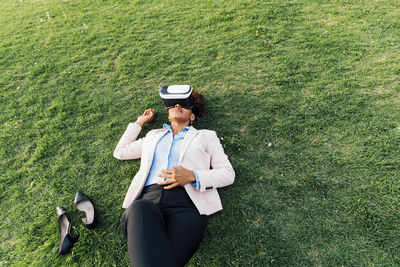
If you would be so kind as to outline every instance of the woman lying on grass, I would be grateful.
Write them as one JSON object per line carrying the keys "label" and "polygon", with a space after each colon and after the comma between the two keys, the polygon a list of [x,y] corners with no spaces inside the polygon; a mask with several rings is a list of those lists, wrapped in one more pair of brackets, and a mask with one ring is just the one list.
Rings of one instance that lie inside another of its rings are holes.
{"label": "woman lying on grass", "polygon": [[122,224],[124,233],[127,238],[128,250],[131,266],[184,266],[196,251],[200,243],[206,224],[206,216],[223,209],[216,189],[234,183],[234,171],[225,153],[215,132],[210,130],[197,130],[192,125],[196,118],[200,117],[205,109],[204,96],[196,91],[192,91],[192,86],[169,86],[161,89],[160,93],[166,106],[170,125],[164,124],[163,128],[152,130],[143,138],[136,140],[143,126],[154,118],[155,113],[153,109],[147,109],[134,123],[130,123],[120,140],[114,152],[114,157],[121,160],[141,158],[140,168],[132,181],[124,200],[123,207],[126,209],[122,216]]}

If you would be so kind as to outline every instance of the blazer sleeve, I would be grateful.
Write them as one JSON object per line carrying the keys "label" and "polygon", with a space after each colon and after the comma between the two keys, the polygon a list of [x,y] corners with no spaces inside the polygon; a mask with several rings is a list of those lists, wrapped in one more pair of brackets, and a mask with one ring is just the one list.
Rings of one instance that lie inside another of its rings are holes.
{"label": "blazer sleeve", "polygon": [[207,141],[207,150],[210,156],[210,170],[196,170],[200,181],[200,192],[206,191],[221,187],[227,186],[233,183],[235,177],[235,173],[231,164],[227,156],[224,151],[219,139],[214,131],[210,131],[210,137]]}
{"label": "blazer sleeve", "polygon": [[118,143],[114,151],[113,156],[117,159],[124,160],[135,159],[140,158],[142,153],[143,139],[136,140],[142,128],[139,124],[135,123],[129,123],[127,128]]}

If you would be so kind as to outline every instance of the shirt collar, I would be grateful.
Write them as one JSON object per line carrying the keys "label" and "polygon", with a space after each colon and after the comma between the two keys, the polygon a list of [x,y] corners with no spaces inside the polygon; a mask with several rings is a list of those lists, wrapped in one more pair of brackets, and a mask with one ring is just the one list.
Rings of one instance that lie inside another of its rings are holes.
{"label": "shirt collar", "polygon": [[[167,130],[172,132],[172,129],[170,125],[164,123],[163,126],[163,128]],[[187,126],[182,129],[184,130],[179,132],[184,132],[184,133],[188,132],[191,127],[192,126]]]}

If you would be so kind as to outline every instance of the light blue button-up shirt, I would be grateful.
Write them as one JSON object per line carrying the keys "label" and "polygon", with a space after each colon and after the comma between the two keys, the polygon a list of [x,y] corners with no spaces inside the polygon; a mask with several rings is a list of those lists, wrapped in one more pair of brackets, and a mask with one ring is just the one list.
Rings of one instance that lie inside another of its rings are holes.
{"label": "light blue button-up shirt", "polygon": [[[167,130],[167,131],[161,138],[158,142],[155,149],[152,164],[145,185],[146,186],[167,180],[167,178],[159,177],[158,176],[162,169],[170,169],[175,166],[179,166],[179,160],[181,145],[187,132],[190,130],[190,126],[185,127],[182,131],[179,131],[177,135],[173,136],[172,129],[170,125],[164,124],[163,128]],[[197,181],[192,183],[196,187],[198,191],[200,188],[200,182],[197,174],[194,170],[194,172]]]}

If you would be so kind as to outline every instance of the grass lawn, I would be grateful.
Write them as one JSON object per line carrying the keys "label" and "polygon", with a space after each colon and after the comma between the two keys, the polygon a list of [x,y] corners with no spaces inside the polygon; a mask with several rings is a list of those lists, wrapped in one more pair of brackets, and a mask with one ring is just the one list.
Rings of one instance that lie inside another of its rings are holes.
{"label": "grass lawn", "polygon": [[[164,0],[107,1],[103,0],[1,0],[0,8],[0,266],[129,266],[126,244],[119,227],[122,201],[133,176],[139,168],[139,161],[118,161],[112,157],[112,153],[126,126],[147,108],[157,109],[155,121],[144,128],[142,134],[167,122],[157,87],[170,84],[190,84],[207,95],[207,112],[194,127],[216,130],[236,172],[236,182],[231,186],[219,190],[224,206],[223,211],[211,216],[201,245],[188,266],[394,266],[400,264],[400,159],[400,2],[392,0],[369,1],[325,0],[258,1]],[[73,217],[73,232],[81,235],[71,254],[58,256],[59,229],[55,207],[65,206]],[[79,220],[83,216],[74,208],[73,197],[79,189],[94,199],[100,218],[99,228],[88,231]]]}

